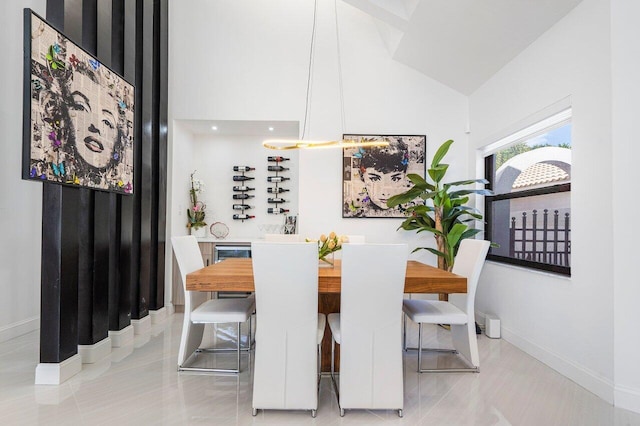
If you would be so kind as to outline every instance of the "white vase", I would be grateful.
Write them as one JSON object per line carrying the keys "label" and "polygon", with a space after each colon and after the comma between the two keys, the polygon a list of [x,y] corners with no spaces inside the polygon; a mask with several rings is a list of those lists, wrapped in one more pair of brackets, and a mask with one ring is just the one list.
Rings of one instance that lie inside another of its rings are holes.
{"label": "white vase", "polygon": [[197,238],[202,238],[206,237],[206,232],[207,228],[204,226],[196,228],[191,228],[191,235],[195,236]]}

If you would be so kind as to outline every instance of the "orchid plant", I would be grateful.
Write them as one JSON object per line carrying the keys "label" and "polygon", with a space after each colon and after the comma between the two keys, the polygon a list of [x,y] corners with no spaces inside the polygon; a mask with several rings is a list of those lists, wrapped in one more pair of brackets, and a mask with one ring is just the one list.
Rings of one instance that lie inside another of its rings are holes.
{"label": "orchid plant", "polygon": [[190,176],[190,190],[189,190],[191,206],[187,210],[188,222],[186,226],[190,229],[195,229],[194,230],[207,225],[205,221],[204,221],[206,213],[206,204],[198,200],[198,194],[204,191],[204,183],[198,179],[194,177],[196,170]]}

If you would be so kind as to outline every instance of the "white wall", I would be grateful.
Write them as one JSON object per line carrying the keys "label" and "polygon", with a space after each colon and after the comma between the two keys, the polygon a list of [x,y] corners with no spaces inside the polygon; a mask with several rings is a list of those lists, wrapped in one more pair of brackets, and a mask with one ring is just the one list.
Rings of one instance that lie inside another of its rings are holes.
{"label": "white wall", "polygon": [[614,242],[612,230],[613,209],[612,184],[611,99],[610,2],[601,0],[584,0],[581,4],[469,97],[471,131],[469,155],[476,155],[475,150],[495,140],[507,128],[568,97],[573,108],[572,177],[572,277],[566,278],[488,263],[483,273],[477,296],[477,306],[480,311],[496,313],[501,319],[505,338],[606,400],[613,401],[613,335],[614,329],[613,294]]}
{"label": "white wall", "polygon": [[[284,120],[303,122],[309,47],[312,22],[313,2],[290,0],[269,1],[247,0],[225,2],[195,1],[172,2],[170,14],[170,118],[177,119]],[[426,134],[428,162],[441,142],[451,138],[457,141],[447,158],[452,164],[451,179],[466,178],[463,165],[467,163],[466,133],[468,106],[466,97],[390,59],[372,18],[342,2],[338,2],[340,29],[346,124],[342,129],[338,85],[338,72],[332,0],[320,0],[319,8],[309,138],[337,138],[343,133],[396,134]],[[365,234],[369,242],[408,241],[412,245],[433,245],[432,236],[396,231],[401,219],[342,219],[341,150],[316,150],[299,152],[299,231],[302,235],[316,238],[322,233]],[[184,179],[185,172],[175,165],[175,179]],[[174,133],[174,153],[181,149]],[[415,256],[427,259],[432,255],[425,252]],[[192,167],[181,160],[182,167]],[[174,212],[176,202],[170,201]]]}
{"label": "white wall", "polygon": [[3,83],[2,95],[0,99],[0,121],[2,125],[3,153],[0,157],[0,233],[2,240],[0,247],[0,329],[0,342],[39,328],[40,296],[41,220],[42,204],[42,191],[40,183],[21,180],[22,133],[23,29],[23,7],[29,7],[42,16],[45,16],[45,0],[9,0],[0,3],[0,26],[6,41],[3,45],[5,63],[0,69],[0,79]]}
{"label": "white wall", "polygon": [[637,305],[640,298],[640,288],[637,271],[638,257],[637,245],[640,238],[640,232],[629,213],[630,207],[636,205],[638,174],[637,162],[640,157],[640,148],[636,126],[640,112],[638,101],[640,97],[640,86],[637,81],[640,74],[640,28],[636,19],[640,14],[640,3],[623,0],[612,0],[612,64],[613,84],[612,119],[613,160],[612,205],[620,208],[613,208],[614,275],[612,280],[614,285],[614,352],[615,402],[618,406],[640,412],[640,341],[638,329],[640,322],[640,310]]}

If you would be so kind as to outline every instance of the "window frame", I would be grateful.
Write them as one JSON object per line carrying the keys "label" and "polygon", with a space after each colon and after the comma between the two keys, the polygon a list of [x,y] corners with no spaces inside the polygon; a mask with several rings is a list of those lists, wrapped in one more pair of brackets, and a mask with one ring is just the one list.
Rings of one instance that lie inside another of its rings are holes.
{"label": "window frame", "polygon": [[[493,191],[495,174],[495,159],[497,152],[519,142],[541,133],[571,122],[570,109],[568,118],[565,112],[555,115],[560,118],[554,123],[548,125],[541,131],[538,122],[529,127],[537,130],[526,133],[526,129],[522,130],[524,134],[517,138],[508,137],[491,145],[491,151],[487,150],[483,155],[484,159],[484,176],[487,181],[486,188]],[[485,235],[487,239],[491,240],[493,234],[492,213],[492,206],[494,202],[543,195],[567,192],[571,192],[571,183],[565,183],[545,187],[518,191],[510,193],[484,196]],[[558,274],[571,277],[571,266],[555,265],[491,254],[491,250],[487,255],[487,260]]]}

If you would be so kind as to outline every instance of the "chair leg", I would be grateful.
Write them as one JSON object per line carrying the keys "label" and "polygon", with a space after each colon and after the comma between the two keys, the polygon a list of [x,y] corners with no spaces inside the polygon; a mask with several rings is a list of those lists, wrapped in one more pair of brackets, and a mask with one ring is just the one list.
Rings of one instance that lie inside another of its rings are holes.
{"label": "chair leg", "polygon": [[[226,369],[191,367],[184,366],[184,364],[178,366],[178,371],[194,371],[201,372],[224,373],[240,373],[241,367],[241,351],[248,351],[249,358],[248,365],[251,365],[250,351],[251,347],[250,342],[248,347],[244,348],[241,345],[241,327],[242,323],[238,322],[236,327],[237,331],[236,347],[234,349],[228,348],[197,348],[194,353],[201,353],[232,352],[232,351],[236,352],[236,369]],[[250,317],[248,321],[252,321]],[[251,323],[249,326],[251,331]],[[250,341],[250,335],[248,340]]]}
{"label": "chair leg", "polygon": [[318,392],[320,391],[321,375],[321,353],[322,355],[321,348],[321,344],[318,344],[318,348],[317,371],[317,384]]}
{"label": "chair leg", "polygon": [[418,372],[422,372],[422,337],[423,323],[419,323],[419,327],[418,346],[418,366],[417,370]]}
{"label": "chair leg", "polygon": [[407,349],[407,344],[406,340],[407,332],[407,316],[403,314],[403,348],[406,353]]}
{"label": "chair leg", "polygon": [[474,372],[479,373],[479,367],[475,366],[468,368],[454,368],[432,369],[426,369],[422,368],[422,355],[423,351],[438,352],[450,353],[457,354],[459,350],[453,349],[422,349],[422,339],[423,323],[419,323],[418,336],[418,364],[417,371],[420,373],[426,373],[430,372],[434,373],[443,372]]}
{"label": "chair leg", "polygon": [[237,371],[239,374],[240,370],[240,361],[241,341],[241,324],[239,321],[237,324],[237,337],[236,341],[237,351]]}
{"label": "chair leg", "polygon": [[[335,378],[335,344],[336,344],[335,340],[332,334],[331,360],[331,370],[330,374],[332,383],[334,388],[334,389],[339,408],[340,407],[340,403],[339,392]],[[340,410],[340,415],[344,417],[344,411],[341,407]]]}

